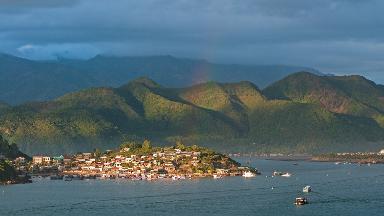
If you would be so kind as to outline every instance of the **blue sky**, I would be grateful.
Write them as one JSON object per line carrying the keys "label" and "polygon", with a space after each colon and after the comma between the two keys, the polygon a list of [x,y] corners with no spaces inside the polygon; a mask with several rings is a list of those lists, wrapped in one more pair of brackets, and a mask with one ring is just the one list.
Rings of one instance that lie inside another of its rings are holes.
{"label": "blue sky", "polygon": [[384,84],[384,17],[381,13],[384,9],[384,1],[378,0],[201,0],[110,0],[0,0],[0,51],[34,59],[50,59],[60,56],[75,58],[88,58],[97,54],[120,55],[157,55],[167,54],[184,57],[201,58],[220,63],[268,64],[283,64],[309,66],[326,73],[343,74],[360,74]]}

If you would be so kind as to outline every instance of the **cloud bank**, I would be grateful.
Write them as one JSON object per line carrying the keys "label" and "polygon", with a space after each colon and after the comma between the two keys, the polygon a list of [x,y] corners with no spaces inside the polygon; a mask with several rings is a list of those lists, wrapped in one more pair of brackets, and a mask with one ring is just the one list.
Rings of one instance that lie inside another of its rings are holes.
{"label": "cloud bank", "polygon": [[112,1],[96,0],[52,0],[48,1],[38,0],[33,1],[23,0],[18,1],[0,0],[0,51],[37,59],[54,58],[59,55],[70,57],[86,58],[100,53],[118,55],[145,55],[168,54],[187,57],[204,58],[212,61],[228,63],[263,64],[284,64],[310,66],[327,73],[346,74],[363,74],[380,82],[384,82],[383,68],[384,34],[382,10],[384,9],[384,1],[376,0],[361,1],[357,0],[242,0],[150,0],[134,1],[116,0]]}

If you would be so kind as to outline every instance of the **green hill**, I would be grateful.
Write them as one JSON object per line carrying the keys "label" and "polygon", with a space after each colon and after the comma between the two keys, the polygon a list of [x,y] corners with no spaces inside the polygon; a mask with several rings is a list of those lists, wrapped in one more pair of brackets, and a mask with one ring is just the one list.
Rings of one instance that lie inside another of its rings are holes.
{"label": "green hill", "polygon": [[33,154],[38,153],[60,153],[82,151],[90,151],[96,148],[106,149],[115,148],[123,141],[148,138],[160,144],[165,144],[181,138],[188,144],[198,144],[211,147],[222,152],[249,151],[268,152],[266,151],[303,152],[342,150],[377,150],[384,139],[384,129],[378,124],[381,102],[376,100],[372,92],[370,98],[356,99],[364,96],[357,92],[353,95],[347,91],[361,85],[361,91],[371,86],[379,97],[381,93],[380,87],[367,80],[361,83],[339,77],[322,77],[300,72],[274,84],[262,92],[251,82],[225,83],[209,82],[185,88],[166,88],[147,78],[139,78],[117,88],[92,88],[68,94],[51,101],[30,103],[5,109],[0,116],[0,132],[10,140],[19,143],[22,151]]}
{"label": "green hill", "polygon": [[372,118],[376,120],[380,125],[384,126],[384,86],[375,84],[375,83],[361,76],[320,76],[305,72],[293,74],[277,82],[266,88],[263,92],[269,99],[286,99],[301,103],[311,103],[316,104],[332,112],[346,114],[355,116]]}

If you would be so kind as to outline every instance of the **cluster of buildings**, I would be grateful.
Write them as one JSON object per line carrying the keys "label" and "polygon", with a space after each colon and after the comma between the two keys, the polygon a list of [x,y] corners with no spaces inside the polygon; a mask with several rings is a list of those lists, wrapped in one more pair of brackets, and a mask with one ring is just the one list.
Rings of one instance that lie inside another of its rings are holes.
{"label": "cluster of buildings", "polygon": [[350,152],[336,153],[337,156],[371,156],[380,155],[384,155],[384,149],[383,149],[378,152]]}
{"label": "cluster of buildings", "polygon": [[81,153],[71,156],[64,156],[52,157],[39,155],[32,158],[32,164],[38,172],[60,175],[75,176],[93,176],[101,178],[119,178],[142,179],[147,179],[170,178],[177,179],[218,175],[222,176],[237,175],[241,175],[246,168],[237,166],[239,165],[226,156],[218,154],[203,154],[199,151],[185,151],[175,148],[164,148],[144,154],[133,154],[128,147],[115,152],[109,151],[101,155],[97,155],[94,153]]}

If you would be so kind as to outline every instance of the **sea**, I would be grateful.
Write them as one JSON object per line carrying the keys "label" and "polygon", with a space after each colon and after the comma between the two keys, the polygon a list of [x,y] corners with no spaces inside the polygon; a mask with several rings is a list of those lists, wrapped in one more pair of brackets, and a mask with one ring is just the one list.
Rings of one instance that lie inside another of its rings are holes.
{"label": "sea", "polygon": [[[354,164],[338,164],[327,162],[283,161],[265,160],[254,158],[234,158],[240,162],[258,168],[262,174],[254,178],[234,177],[227,177],[220,179],[206,178],[186,180],[157,180],[153,181],[127,180],[74,180],[69,182],[65,181],[44,179],[37,179],[31,184],[0,186],[0,216],[26,216],[34,215],[45,216],[62,215],[67,216],[80,215],[85,216],[90,215],[94,216],[135,215],[238,215],[323,215],[351,216],[370,215],[384,215],[384,165],[376,164],[371,166]],[[302,206],[294,205],[295,197],[307,197],[309,204]],[[274,170],[293,173],[291,177],[271,177]],[[307,184],[313,188],[311,193],[306,194],[301,191]]]}

